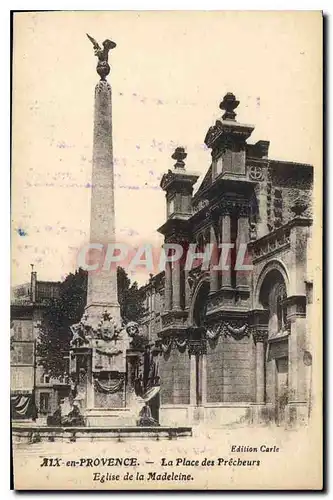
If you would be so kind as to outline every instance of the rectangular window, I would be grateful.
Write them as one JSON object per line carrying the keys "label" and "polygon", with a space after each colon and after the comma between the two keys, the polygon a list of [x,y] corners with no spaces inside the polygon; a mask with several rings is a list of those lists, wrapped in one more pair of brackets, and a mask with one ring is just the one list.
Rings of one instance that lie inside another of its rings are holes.
{"label": "rectangular window", "polygon": [[18,341],[22,340],[22,327],[21,322],[16,322],[15,320],[13,326],[14,334],[14,338],[17,342]]}
{"label": "rectangular window", "polygon": [[13,322],[14,338],[17,341],[24,340],[22,341],[33,340],[33,325],[31,320],[14,320]]}
{"label": "rectangular window", "polygon": [[33,343],[22,343],[14,343],[13,350],[11,350],[11,363],[14,365],[33,365],[34,361],[34,347]]}

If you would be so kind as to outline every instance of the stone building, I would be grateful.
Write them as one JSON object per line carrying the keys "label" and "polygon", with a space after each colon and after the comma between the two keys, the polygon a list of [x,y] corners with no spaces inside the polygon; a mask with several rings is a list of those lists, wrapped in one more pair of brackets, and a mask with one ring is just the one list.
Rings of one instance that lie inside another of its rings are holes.
{"label": "stone building", "polygon": [[38,363],[36,356],[36,344],[39,333],[39,326],[42,320],[45,309],[50,298],[58,297],[60,282],[43,281],[37,280],[37,272],[31,271],[31,282],[12,288],[11,307],[11,410],[13,419],[31,419],[34,415],[34,404],[36,404],[39,418],[46,417],[54,412],[58,405],[60,400],[68,391],[68,385],[65,377],[60,380],[52,379]]}
{"label": "stone building", "polygon": [[[147,306],[143,326],[150,338],[159,347],[160,407],[161,424],[179,424],[202,422],[212,426],[247,421],[251,422],[274,421],[279,425],[307,421],[311,408],[311,365],[312,361],[309,322],[311,307],[312,283],[310,266],[311,212],[313,169],[310,165],[268,158],[269,142],[261,140],[253,144],[247,143],[255,127],[237,122],[235,110],[239,103],[233,94],[227,93],[220,105],[223,115],[207,132],[204,143],[211,151],[211,164],[195,195],[193,191],[198,176],[185,167],[186,152],[178,147],[172,157],[176,162],[173,168],[163,175],[160,186],[166,194],[167,221],[157,230],[164,236],[165,244],[181,244],[187,256],[193,243],[197,252],[204,252],[209,243],[213,249],[207,266],[205,254],[195,260],[190,270],[184,267],[185,258],[166,263],[165,273],[152,277],[143,290]],[[220,264],[227,255],[226,265]]]}
{"label": "stone building", "polygon": [[144,312],[140,322],[141,326],[141,334],[148,339],[151,345],[155,343],[158,338],[158,333],[162,328],[162,317],[165,305],[164,300],[165,272],[161,272],[156,275],[151,275],[148,283],[140,289],[143,299],[143,304]]}

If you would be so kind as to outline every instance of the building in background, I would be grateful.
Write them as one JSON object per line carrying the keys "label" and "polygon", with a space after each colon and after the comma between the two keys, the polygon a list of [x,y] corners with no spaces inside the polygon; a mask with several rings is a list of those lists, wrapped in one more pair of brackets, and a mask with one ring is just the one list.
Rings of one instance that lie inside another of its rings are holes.
{"label": "building in background", "polygon": [[44,312],[50,300],[59,296],[60,282],[41,281],[37,280],[37,272],[31,271],[31,282],[13,287],[11,299],[11,410],[13,419],[30,419],[36,417],[35,407],[37,407],[38,418],[52,414],[57,407],[61,398],[68,394],[68,386],[66,376],[61,380],[52,379],[38,363],[36,356],[36,345],[39,334],[39,326],[43,318]]}
{"label": "building in background", "polygon": [[[158,230],[164,237],[165,243],[182,245],[186,256],[191,243],[196,245],[196,252],[203,252],[209,242],[214,248],[210,265],[204,270],[203,259],[197,259],[190,271],[185,269],[183,260],[167,264],[165,273],[154,276],[142,290],[146,301],[146,312],[142,327],[159,348],[160,418],[161,425],[190,424],[203,421],[211,426],[242,422],[275,422],[280,425],[307,421],[311,407],[311,343],[309,330],[312,298],[312,282],[310,265],[312,216],[311,212],[313,169],[311,165],[268,159],[269,142],[261,140],[253,144],[247,143],[255,127],[237,122],[235,110],[239,103],[233,94],[227,93],[220,105],[224,115],[206,133],[205,144],[211,151],[212,161],[202,183],[193,196],[193,187],[199,177],[185,168],[186,152],[178,147],[172,157],[177,163],[161,179],[161,188],[166,192],[167,220]],[[228,268],[220,271],[213,268],[221,260],[221,244],[234,246],[229,251]],[[241,264],[254,265],[251,270],[237,270],[237,257]]]}
{"label": "building in background", "polygon": [[140,319],[141,331],[142,335],[148,339],[150,344],[154,344],[158,339],[158,334],[162,327],[162,315],[165,307],[164,300],[165,272],[162,272],[154,276],[152,274],[148,283],[139,289],[143,298],[144,312],[142,318]]}

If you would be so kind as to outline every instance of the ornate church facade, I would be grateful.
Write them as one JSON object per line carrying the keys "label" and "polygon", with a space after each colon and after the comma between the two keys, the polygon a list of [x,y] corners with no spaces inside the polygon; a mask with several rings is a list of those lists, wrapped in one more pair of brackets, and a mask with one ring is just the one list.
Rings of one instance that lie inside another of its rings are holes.
{"label": "ornate church facade", "polygon": [[[194,243],[198,252],[203,252],[207,244],[213,245],[213,252],[208,266],[204,265],[204,255],[188,270],[183,259],[166,263],[165,272],[152,277],[144,289],[147,311],[143,324],[155,346],[154,352],[158,359],[160,383],[160,423],[171,425],[193,424],[203,422],[211,426],[245,422],[276,422],[278,426],[307,421],[311,412],[311,369],[312,359],[311,338],[309,329],[312,303],[311,248],[313,170],[312,165],[269,159],[269,142],[260,140],[254,144],[247,143],[255,127],[237,122],[235,110],[239,103],[233,94],[227,93],[220,105],[223,115],[207,132],[204,143],[211,151],[211,164],[199,188],[192,194],[199,176],[188,171],[185,164],[186,154],[183,148],[177,147],[172,157],[177,163],[162,177],[161,186],[166,195],[167,219],[158,230],[164,237],[165,244],[180,244],[186,253]],[[242,260],[247,266],[237,266],[237,257],[242,247],[246,249]],[[221,253],[229,249],[227,264],[220,268]]]}

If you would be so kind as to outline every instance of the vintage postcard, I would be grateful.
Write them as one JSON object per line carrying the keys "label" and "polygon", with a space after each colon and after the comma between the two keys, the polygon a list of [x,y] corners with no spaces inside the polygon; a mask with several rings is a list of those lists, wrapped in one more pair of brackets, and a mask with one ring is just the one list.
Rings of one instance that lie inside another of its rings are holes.
{"label": "vintage postcard", "polygon": [[320,11],[235,11],[101,12],[13,12],[12,95],[12,265],[10,351],[11,361],[11,421],[14,487],[18,490],[191,490],[322,489],[322,450],[322,217],[323,19]]}

